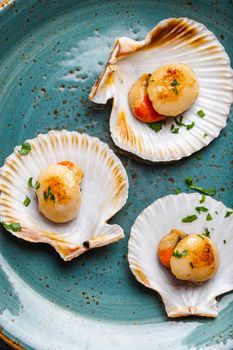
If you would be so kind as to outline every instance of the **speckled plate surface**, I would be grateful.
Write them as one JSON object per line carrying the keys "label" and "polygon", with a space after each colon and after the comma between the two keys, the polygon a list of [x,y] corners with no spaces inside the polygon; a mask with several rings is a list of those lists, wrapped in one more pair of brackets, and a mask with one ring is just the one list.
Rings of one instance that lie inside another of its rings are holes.
{"label": "speckled plate surface", "polygon": [[1,336],[16,348],[51,350],[60,349],[121,350],[188,349],[232,349],[233,309],[233,294],[227,294],[219,299],[219,316],[216,320],[196,318],[168,320],[160,297],[137,283],[129,269],[126,257],[129,232],[138,214],[156,199],[173,192],[178,186],[185,193],[184,177],[188,175],[204,187],[214,186],[217,190],[216,199],[221,200],[228,208],[233,206],[232,145],[232,113],[225,128],[217,139],[201,152],[174,164],[147,166],[119,153],[110,138],[108,124],[111,102],[106,106],[96,105],[88,101],[88,94],[93,83],[99,75],[107,58],[115,38],[124,35],[140,40],[155,24],[164,18],[186,16],[206,25],[221,41],[232,60],[232,31],[232,3],[228,1],[178,1],[129,1],[19,0],[10,2],[0,13],[0,136],[1,146],[0,159],[1,165],[16,145],[21,143],[26,139],[36,137],[38,133],[45,133],[50,129],[62,129],[75,130],[99,137],[102,141],[107,142],[121,159],[128,173],[130,185],[129,199],[126,205],[110,222],[121,225],[127,237],[114,245],[94,250],[69,263],[63,262],[51,248],[43,244],[34,245],[21,241],[1,228],[0,235],[0,318]]}

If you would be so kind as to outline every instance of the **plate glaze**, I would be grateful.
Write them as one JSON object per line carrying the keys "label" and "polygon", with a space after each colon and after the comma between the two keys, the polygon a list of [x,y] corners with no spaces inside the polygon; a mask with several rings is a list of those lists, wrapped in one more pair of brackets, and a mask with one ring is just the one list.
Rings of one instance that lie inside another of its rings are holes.
{"label": "plate glaze", "polygon": [[220,313],[216,320],[193,318],[172,321],[167,318],[159,296],[139,285],[130,271],[126,260],[128,239],[131,226],[142,209],[158,198],[173,192],[178,187],[185,191],[184,177],[190,175],[204,187],[217,187],[216,198],[229,207],[233,206],[232,173],[232,113],[228,120],[228,125],[214,142],[197,154],[174,164],[151,166],[139,163],[125,155],[120,155],[110,138],[108,123],[112,103],[105,106],[96,105],[87,100],[90,88],[101,72],[115,38],[124,35],[140,40],[155,24],[164,18],[186,16],[205,24],[219,38],[232,60],[232,5],[226,1],[208,4],[201,1],[180,1],[178,5],[171,1],[89,1],[73,0],[55,1],[38,0],[22,1],[13,1],[0,11],[0,28],[2,34],[0,44],[0,133],[1,147],[0,158],[1,166],[16,144],[52,129],[62,129],[75,130],[99,137],[102,141],[107,142],[121,159],[128,173],[130,185],[129,199],[126,205],[110,222],[122,225],[126,238],[118,243],[92,251],[69,263],[63,263],[52,249],[42,244],[33,245],[14,238],[4,230],[0,230],[0,323],[1,333],[27,349],[57,350],[84,349],[96,350],[125,349],[146,350],[175,348],[179,350],[193,348],[232,349],[233,307],[233,293],[221,298],[219,304]]}

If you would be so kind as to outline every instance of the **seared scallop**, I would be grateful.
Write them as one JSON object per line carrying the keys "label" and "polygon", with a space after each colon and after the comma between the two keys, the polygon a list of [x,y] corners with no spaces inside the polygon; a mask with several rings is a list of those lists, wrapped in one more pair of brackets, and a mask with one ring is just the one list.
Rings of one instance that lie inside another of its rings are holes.
{"label": "seared scallop", "polygon": [[[187,214],[194,213],[195,209],[203,200],[203,195],[196,193],[181,193],[176,195],[169,195],[158,199],[142,211],[135,221],[130,233],[128,257],[130,268],[138,281],[147,287],[156,291],[160,294],[164,302],[166,311],[169,317],[177,317],[195,315],[211,317],[216,317],[218,313],[216,296],[233,290],[233,265],[230,252],[233,248],[232,232],[233,222],[233,215],[227,216],[227,212],[233,211],[222,203],[208,196],[204,199],[205,205],[212,217],[211,221],[206,220],[206,213],[201,212],[194,216],[192,221],[190,215],[190,221],[183,221]],[[200,235],[192,232],[200,232]],[[170,229],[176,227],[180,229]]]}
{"label": "seared scallop", "polygon": [[168,116],[176,116],[182,113],[190,108],[190,107],[197,98],[199,93],[199,87],[198,83],[197,78],[194,73],[190,67],[184,64],[178,63],[168,64],[161,67],[154,71],[149,80],[148,88],[147,89],[148,95],[152,103],[154,109],[159,113]]}
{"label": "seared scallop", "polygon": [[[101,75],[93,86],[89,96],[90,100],[96,103],[105,104],[108,100],[113,99],[113,105],[110,118],[110,133],[113,140],[118,147],[139,157],[146,161],[159,162],[165,162],[177,160],[189,156],[207,145],[220,134],[221,129],[225,127],[233,97],[233,87],[232,70],[229,58],[223,47],[214,34],[203,25],[189,18],[168,18],[158,23],[146,36],[143,40],[138,41],[124,36],[116,39],[108,61]],[[155,125],[148,125],[148,103],[136,105],[136,101],[143,102],[144,96],[158,114],[170,117],[182,113],[184,125],[191,125],[186,128],[182,125],[174,129],[172,125],[175,121],[171,120]],[[141,77],[146,77],[152,72],[147,92],[150,96],[144,95],[144,84],[141,90],[142,95],[135,98],[135,107],[131,99],[131,90],[139,85]],[[138,108],[143,105],[143,113],[135,113],[134,107]],[[204,119],[199,116],[198,111],[204,111]],[[169,75],[164,67],[170,68]],[[145,122],[140,124],[137,119]]]}
{"label": "seared scallop", "polygon": [[194,282],[202,282],[212,278],[217,270],[218,264],[218,255],[216,247],[213,241],[207,237],[203,235],[195,234],[190,234],[178,242],[175,248],[172,256],[170,261],[171,269],[172,273],[179,279],[184,280],[188,280]]}
{"label": "seared scallop", "polygon": [[80,204],[81,196],[80,185],[83,175],[82,171],[75,163],[67,161],[53,164],[48,167],[39,175],[38,179],[39,187],[36,192],[40,211],[45,217],[54,222],[61,223],[74,219],[77,214]]}

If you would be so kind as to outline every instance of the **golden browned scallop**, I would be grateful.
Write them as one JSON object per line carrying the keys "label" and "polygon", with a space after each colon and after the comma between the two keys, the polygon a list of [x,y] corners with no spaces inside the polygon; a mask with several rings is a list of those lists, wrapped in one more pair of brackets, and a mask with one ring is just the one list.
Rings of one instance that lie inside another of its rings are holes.
{"label": "golden browned scallop", "polygon": [[197,98],[199,93],[199,86],[198,81],[196,76],[190,67],[184,64],[178,63],[172,63],[163,66],[159,68],[150,76],[149,83],[147,89],[148,94],[149,98],[152,103],[154,110],[160,114],[168,116],[176,116],[182,113],[190,108],[193,103]]}
{"label": "golden browned scallop", "polygon": [[175,248],[172,256],[170,261],[172,273],[179,279],[184,280],[195,282],[202,282],[207,280],[213,277],[217,270],[219,261],[218,254],[216,247],[213,241],[209,238],[203,235],[194,234],[190,234],[178,242]]}
{"label": "golden browned scallop", "polygon": [[80,185],[83,175],[82,171],[75,163],[68,161],[57,163],[49,166],[39,175],[38,180],[40,186],[36,192],[40,211],[45,217],[54,222],[61,223],[72,220],[77,214],[80,204],[81,196]]}

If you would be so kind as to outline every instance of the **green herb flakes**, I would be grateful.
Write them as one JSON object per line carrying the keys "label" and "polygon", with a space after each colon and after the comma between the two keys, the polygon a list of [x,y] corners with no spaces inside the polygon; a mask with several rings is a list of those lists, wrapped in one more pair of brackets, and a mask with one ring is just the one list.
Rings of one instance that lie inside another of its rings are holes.
{"label": "green herb flakes", "polygon": [[152,123],[147,123],[148,127],[149,127],[157,133],[158,132],[161,130],[164,123],[165,122],[154,122]]}
{"label": "green herb flakes", "polygon": [[204,230],[205,231],[201,234],[203,235],[209,238],[210,238],[210,233],[209,229],[205,227]]}
{"label": "green herb flakes", "polygon": [[176,134],[180,133],[179,132],[179,128],[175,128],[173,124],[172,123],[171,127],[170,131],[171,129],[171,133]]}
{"label": "green herb flakes", "polygon": [[224,218],[226,218],[233,214],[233,211],[226,211]]}
{"label": "green herb flakes", "polygon": [[197,115],[202,118],[206,116],[206,114],[202,109],[198,111],[197,110]]}
{"label": "green herb flakes", "polygon": [[205,202],[206,198],[205,194],[204,196],[203,194],[202,197],[200,201],[198,202],[201,204]]}
{"label": "green herb flakes", "polygon": [[181,258],[184,256],[187,256],[188,252],[188,250],[183,250],[181,253],[177,250],[173,252],[172,256],[173,256],[180,259]]}
{"label": "green herb flakes", "polygon": [[192,178],[189,176],[185,178],[185,181],[189,189],[191,189],[196,190],[205,194],[208,195],[212,196],[216,194],[216,189],[212,188],[205,189],[201,187],[194,183],[193,182]]}
{"label": "green herb flakes", "polygon": [[186,125],[186,129],[189,130],[193,128],[195,124],[195,122],[191,122],[193,123]]}
{"label": "green herb flakes", "polygon": [[179,86],[180,84],[175,78],[171,83],[170,85],[173,87],[175,86]]}
{"label": "green herb flakes", "polygon": [[19,154],[22,155],[26,155],[30,153],[31,149],[31,145],[27,142],[25,144],[24,142],[21,146],[21,149],[19,150],[18,151]]}
{"label": "green herb flakes", "polygon": [[28,185],[32,188],[37,190],[38,188],[39,190],[40,184],[38,181],[36,181],[34,186],[32,182],[33,182],[33,177],[30,177],[28,181]]}
{"label": "green herb flakes", "polygon": [[198,213],[200,214],[202,212],[207,212],[208,210],[208,208],[199,206],[200,207],[197,207],[195,208]]}
{"label": "green herb flakes", "polygon": [[50,185],[47,190],[48,191],[44,191],[43,194],[44,200],[47,201],[48,199],[54,201],[55,201],[55,197],[53,193],[52,192]]}
{"label": "green herb flakes", "polygon": [[[192,129],[194,127],[195,123],[196,122],[192,122],[192,123],[187,125],[183,123],[183,116],[178,116],[180,117],[176,117],[175,120],[176,125],[180,126],[181,127],[183,126],[184,127],[188,130]],[[175,128],[174,125],[172,125],[171,130],[171,131]],[[175,133],[179,133],[177,132],[172,132]]]}
{"label": "green herb flakes", "polygon": [[201,236],[203,235],[198,234],[196,235],[199,236],[203,241],[205,238]]}
{"label": "green herb flakes", "polygon": [[25,201],[24,199],[23,205],[27,207],[27,205],[28,207],[31,201],[30,198],[26,196]]}
{"label": "green herb flakes", "polygon": [[182,122],[183,120],[183,116],[178,116],[180,117],[175,117],[175,121],[176,125],[181,126],[185,126],[186,128],[186,125]]}
{"label": "green herb flakes", "polygon": [[185,178],[185,181],[187,185],[187,186],[191,186],[193,182],[192,177],[188,176]]}
{"label": "green herb flakes", "polygon": [[174,191],[176,195],[177,194],[181,193],[181,189],[180,188],[176,188]]}
{"label": "green herb flakes", "polygon": [[178,90],[176,86],[173,88],[172,87],[172,91],[177,95],[178,95]]}
{"label": "green herb flakes", "polygon": [[223,243],[226,244],[226,240],[224,238]]}
{"label": "green herb flakes", "polygon": [[3,227],[8,230],[10,230],[14,232],[18,232],[21,231],[21,225],[18,223],[10,223],[2,222]]}
{"label": "green herb flakes", "polygon": [[171,134],[179,134],[179,130],[181,129],[177,128],[173,128],[171,132],[173,133]]}
{"label": "green herb flakes", "polygon": [[209,212],[206,218],[207,221],[211,221],[212,219],[212,217],[210,213]]}
{"label": "green herb flakes", "polygon": [[193,268],[194,268],[193,264],[194,263],[190,262],[189,263],[192,269]]}
{"label": "green herb flakes", "polygon": [[182,222],[187,223],[195,221],[197,219],[197,215],[193,214],[195,215],[190,215],[183,218],[182,217]]}

